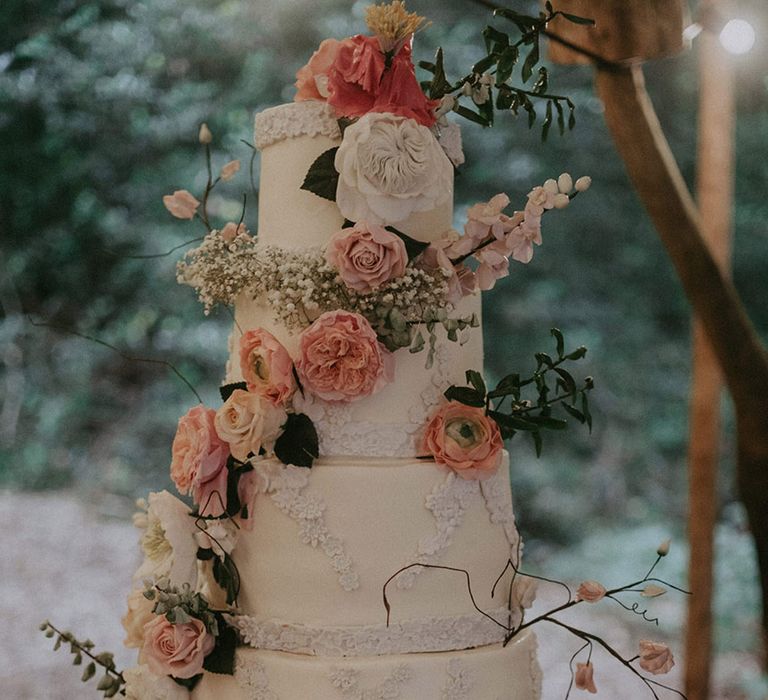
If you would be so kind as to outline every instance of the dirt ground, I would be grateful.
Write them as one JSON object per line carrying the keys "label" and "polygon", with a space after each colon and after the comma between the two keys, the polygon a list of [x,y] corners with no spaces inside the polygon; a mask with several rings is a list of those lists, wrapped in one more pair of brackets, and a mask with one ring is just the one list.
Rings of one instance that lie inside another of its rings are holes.
{"label": "dirt ground", "polygon": [[[121,647],[123,633],[120,622],[131,577],[138,560],[136,532],[128,520],[103,517],[110,509],[110,503],[84,503],[72,494],[29,494],[0,491],[0,531],[4,532],[0,600],[0,617],[4,633],[0,637],[0,699],[5,700],[95,700],[100,697],[93,682],[86,685],[79,681],[81,670],[72,666],[68,650],[51,651],[51,642],[37,629],[40,622],[47,618],[60,629],[70,629],[80,640],[90,636],[100,650],[114,651],[119,669],[132,664],[134,653]],[[542,700],[558,700],[565,697],[570,677],[567,662],[581,643],[552,625],[539,625],[540,660],[545,678]],[[607,700],[652,698],[651,694],[622,666],[602,653],[593,657],[598,695],[573,690],[570,698],[589,697]],[[595,605],[584,615],[569,618],[611,641],[619,650],[635,649],[638,628],[624,626],[626,615],[612,607],[599,611]],[[756,663],[750,658],[719,658],[714,672],[722,689],[733,685],[738,674]],[[674,687],[682,687],[680,653],[674,671],[660,680]],[[747,695],[721,689],[712,697],[717,700],[746,700]],[[545,592],[539,606],[557,603],[557,591]],[[662,700],[680,697],[667,691],[658,691]]]}

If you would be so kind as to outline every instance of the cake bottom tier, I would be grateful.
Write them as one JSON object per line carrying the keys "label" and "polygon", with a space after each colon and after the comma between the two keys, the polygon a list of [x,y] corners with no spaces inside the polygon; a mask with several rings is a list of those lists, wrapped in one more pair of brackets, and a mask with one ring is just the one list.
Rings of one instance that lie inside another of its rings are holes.
{"label": "cake bottom tier", "polygon": [[536,636],[527,629],[505,647],[497,644],[461,651],[333,658],[247,648],[238,649],[236,660],[236,673],[234,677],[206,674],[192,695],[193,700],[523,700],[539,700],[541,691],[541,674],[536,655]]}

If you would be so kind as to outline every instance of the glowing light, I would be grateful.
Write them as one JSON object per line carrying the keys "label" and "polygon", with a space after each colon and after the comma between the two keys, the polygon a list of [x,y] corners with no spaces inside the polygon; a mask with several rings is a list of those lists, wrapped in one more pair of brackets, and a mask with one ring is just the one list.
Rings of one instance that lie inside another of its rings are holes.
{"label": "glowing light", "polygon": [[727,22],[721,31],[719,37],[721,43],[726,50],[730,53],[739,55],[747,53],[753,46],[755,42],[755,30],[749,22],[741,19],[732,19]]}

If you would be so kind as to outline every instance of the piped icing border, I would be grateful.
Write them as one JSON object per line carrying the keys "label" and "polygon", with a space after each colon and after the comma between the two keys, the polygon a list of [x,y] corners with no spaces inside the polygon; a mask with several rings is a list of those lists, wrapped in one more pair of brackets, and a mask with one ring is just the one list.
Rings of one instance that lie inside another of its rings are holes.
{"label": "piped icing border", "polygon": [[331,139],[341,139],[341,133],[336,119],[330,106],[322,101],[306,101],[283,104],[263,111],[256,115],[254,125],[254,142],[259,151],[280,141],[305,135],[310,136],[326,136]]}

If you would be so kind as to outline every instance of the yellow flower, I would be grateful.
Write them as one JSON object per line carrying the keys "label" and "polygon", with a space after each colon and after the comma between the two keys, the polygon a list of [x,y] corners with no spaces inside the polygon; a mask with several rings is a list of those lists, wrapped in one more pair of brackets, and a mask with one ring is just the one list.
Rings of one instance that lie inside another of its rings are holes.
{"label": "yellow flower", "polygon": [[421,28],[426,19],[417,14],[407,12],[403,0],[393,0],[390,4],[372,5],[366,9],[366,22],[371,32],[378,38],[383,53],[397,53],[414,32]]}

